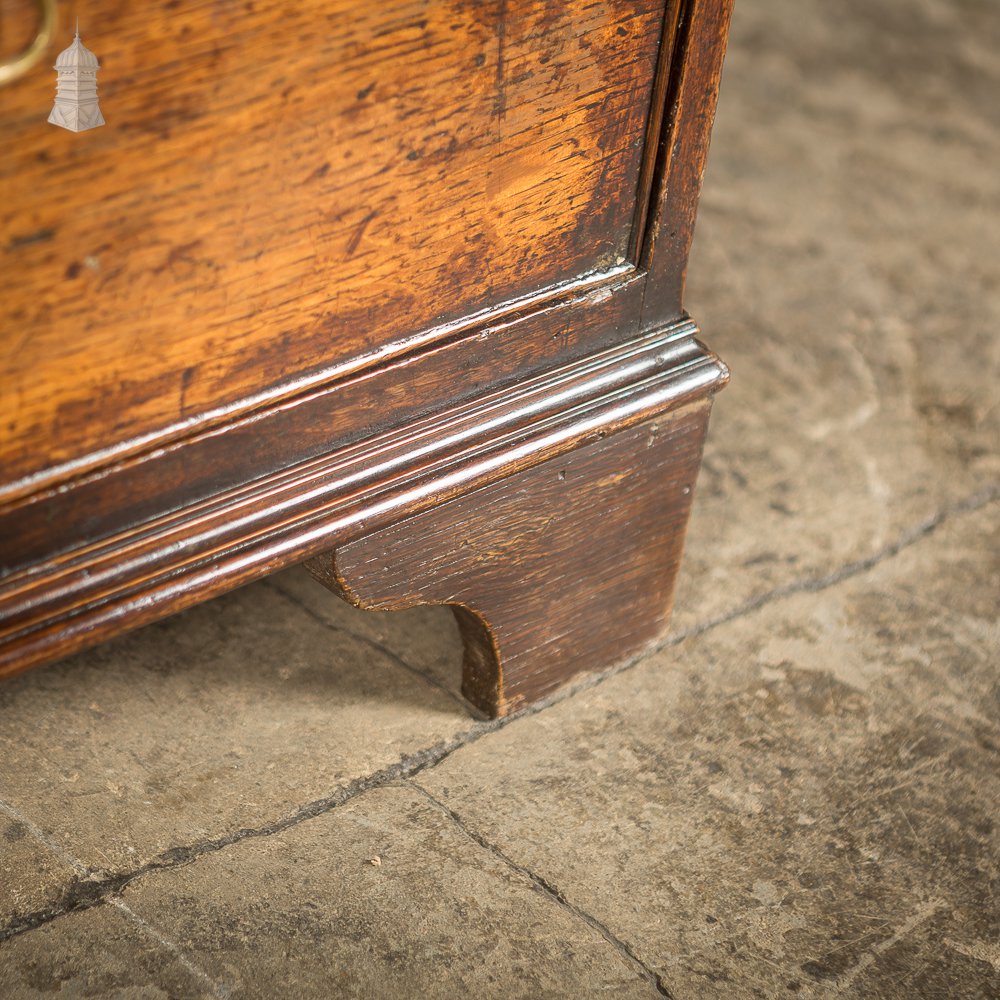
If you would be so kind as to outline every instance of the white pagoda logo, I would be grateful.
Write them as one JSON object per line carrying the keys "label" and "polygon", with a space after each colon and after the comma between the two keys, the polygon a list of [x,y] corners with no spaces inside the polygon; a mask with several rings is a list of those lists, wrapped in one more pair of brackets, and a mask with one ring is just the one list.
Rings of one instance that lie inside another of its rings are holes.
{"label": "white pagoda logo", "polygon": [[57,72],[57,94],[48,122],[75,132],[79,132],[104,125],[105,121],[98,104],[96,74],[100,64],[96,56],[81,43],[78,22],[74,42],[58,56],[54,67]]}

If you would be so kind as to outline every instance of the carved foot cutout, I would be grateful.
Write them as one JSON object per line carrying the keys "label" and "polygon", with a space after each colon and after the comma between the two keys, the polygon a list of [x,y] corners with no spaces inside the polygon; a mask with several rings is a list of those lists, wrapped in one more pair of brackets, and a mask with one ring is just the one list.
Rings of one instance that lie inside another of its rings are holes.
{"label": "carved foot cutout", "polygon": [[399,610],[421,604],[452,604],[464,643],[463,693],[490,717],[502,716],[547,695],[577,673],[607,668],[645,649],[663,633],[667,622],[710,405],[705,401],[601,439],[342,546],[306,564],[315,577],[355,605],[372,610]]}

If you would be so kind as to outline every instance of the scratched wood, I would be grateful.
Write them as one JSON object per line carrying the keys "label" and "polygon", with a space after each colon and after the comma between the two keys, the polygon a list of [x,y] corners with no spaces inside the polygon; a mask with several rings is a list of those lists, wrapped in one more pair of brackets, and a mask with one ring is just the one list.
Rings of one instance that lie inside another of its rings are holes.
{"label": "scratched wood", "polygon": [[[98,94],[108,126],[78,135],[45,124],[55,89],[50,59],[0,94],[0,428],[0,495],[26,489],[26,477],[69,468],[103,449],[138,448],[149,435],[178,434],[210,412],[411,342],[422,332],[622,261],[628,254],[664,8],[662,1],[398,0],[363,5],[349,0],[303,0],[298,4],[91,1],[79,6],[82,39],[101,59]],[[69,4],[62,4],[62,33],[51,57],[70,40]]]}
{"label": "scratched wood", "polygon": [[[547,693],[577,670],[603,667],[649,643],[664,627],[708,405],[727,369],[697,341],[680,299],[732,0],[395,1],[367,6],[309,0],[274,11],[220,0],[127,7],[123,0],[88,0],[82,35],[104,60],[101,94],[108,127],[78,136],[45,125],[55,78],[45,65],[0,94],[0,427],[0,677],[66,654],[322,552],[340,590],[366,607],[441,600],[461,606],[468,695],[490,713],[505,713]],[[27,0],[0,0],[0,51],[31,36],[7,16],[35,16]]]}
{"label": "scratched wood", "polygon": [[77,479],[0,506],[0,632],[4,615],[2,587],[11,572],[43,564],[54,555],[148,522],[167,511],[190,510],[196,522],[201,506],[246,484],[280,476],[287,470],[373,441],[388,428],[405,429],[422,416],[464,404],[476,405],[488,383],[503,393],[548,370],[567,351],[590,357],[602,348],[629,340],[637,334],[641,281],[635,280],[609,295],[603,287],[587,297],[533,311],[513,322],[492,327],[487,341],[473,332],[419,356],[377,367],[275,407],[266,408]]}
{"label": "scratched wood", "polygon": [[505,715],[548,694],[574,674],[614,665],[648,646],[666,629],[710,404],[704,401],[657,420],[607,437],[379,531],[306,563],[316,578],[360,607],[392,611],[426,603],[453,605],[465,647],[463,693],[489,716]]}
{"label": "scratched wood", "polygon": [[643,235],[645,245],[640,259],[647,274],[647,293],[644,297],[641,323],[645,329],[654,328],[676,314],[681,305],[700,192],[706,164],[734,0],[687,0],[684,10],[681,44],[685,56],[673,60],[665,98],[669,111],[660,134],[660,162],[653,196],[659,207]]}
{"label": "scratched wood", "polygon": [[[726,369],[692,337],[696,329],[688,320],[662,332],[608,349],[575,364],[493,392],[307,462],[214,495],[210,501],[175,509],[168,495],[158,515],[104,537],[78,522],[76,547],[7,572],[0,568],[0,678],[178,609],[466,494],[481,520],[490,525],[493,509],[486,486],[550,459],[570,460],[564,454],[591,442],[617,438],[638,423],[702,402],[725,383]],[[595,491],[566,522],[565,531],[578,524],[577,548],[583,553],[592,547],[604,509],[597,505],[602,496],[621,512],[621,497]],[[4,558],[7,536],[33,535],[31,516],[60,512],[41,501],[24,509],[27,521],[0,519],[0,560]],[[608,455],[632,460],[652,475],[651,452],[610,449]],[[639,550],[648,545],[642,515],[629,520]],[[428,564],[447,557],[439,542],[424,553]],[[143,482],[169,481],[172,470],[152,470]],[[602,584],[580,578],[577,590],[600,592]],[[94,497],[76,496],[74,507],[86,512]],[[560,547],[550,552],[554,572],[564,563]],[[627,579],[629,555],[622,547],[620,579]],[[538,549],[531,557],[540,568],[546,554]],[[679,446],[674,457],[679,463],[691,457]],[[547,595],[558,602],[563,590],[556,586]],[[565,600],[572,605],[578,591],[565,590]],[[503,504],[515,505],[520,492],[514,491]]]}

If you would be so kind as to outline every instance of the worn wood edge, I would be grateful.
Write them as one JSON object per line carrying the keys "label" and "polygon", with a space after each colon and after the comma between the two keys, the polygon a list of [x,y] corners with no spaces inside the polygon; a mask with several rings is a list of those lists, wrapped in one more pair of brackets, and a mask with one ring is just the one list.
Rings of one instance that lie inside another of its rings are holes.
{"label": "worn wood edge", "polygon": [[643,279],[634,278],[488,327],[473,334],[465,333],[389,364],[198,433],[173,444],[128,459],[0,507],[0,578],[79,549],[83,538],[96,543],[166,514],[213,503],[220,495],[311,461],[321,461],[337,450],[424,418],[446,406],[470,405],[485,392],[502,390],[637,337]]}
{"label": "worn wood edge", "polygon": [[642,329],[654,329],[679,310],[716,109],[734,0],[682,0],[674,36],[674,52],[663,74],[663,109],[651,113],[663,123],[657,137],[656,165],[651,174],[650,208],[636,259],[646,278],[641,318]]}
{"label": "worn wood edge", "polygon": [[9,576],[0,583],[0,676],[9,675],[172,613],[440,503],[602,437],[714,393],[728,381],[727,367],[696,340],[697,329],[691,321],[683,321],[526,381],[515,389],[486,393],[478,400],[371,438],[180,511],[166,515]]}
{"label": "worn wood edge", "polygon": [[647,128],[640,171],[636,207],[629,246],[629,260],[641,267],[644,243],[654,206],[654,199],[659,183],[658,175],[664,166],[660,151],[661,134],[669,125],[669,108],[666,100],[674,74],[673,70],[682,51],[683,36],[680,31],[686,0],[676,0],[665,5],[657,62],[647,117]]}
{"label": "worn wood edge", "polygon": [[266,389],[232,403],[202,412],[154,431],[52,466],[46,470],[8,482],[0,482],[0,508],[48,491],[64,488],[74,481],[132,458],[153,454],[244,418],[250,418],[291,403],[301,396],[319,391],[332,391],[345,380],[401,361],[458,337],[477,335],[535,312],[620,285],[640,275],[633,261],[622,265],[581,275],[573,280],[536,291],[495,308],[478,311],[458,319],[403,337],[373,351]]}
{"label": "worn wood edge", "polygon": [[683,0],[665,5],[660,46],[647,121],[643,160],[640,168],[636,207],[629,243],[629,257],[622,266],[584,273],[566,282],[539,289],[494,308],[484,310],[405,336],[366,355],[357,356],[213,409],[185,418],[155,431],[56,465],[37,473],[0,484],[0,516],[5,506],[69,487],[86,476],[100,473],[130,459],[147,457],[245,418],[254,418],[312,392],[331,391],[345,379],[395,363],[457,337],[474,336],[495,326],[516,321],[519,317],[634,280],[649,280],[646,271],[651,230],[657,221],[653,203],[661,196],[668,161],[660,149],[664,132],[677,130],[669,98],[675,88],[678,62],[682,62],[687,38],[684,28],[688,8],[699,0]]}
{"label": "worn wood edge", "polygon": [[[458,583],[459,590],[449,599],[436,598],[434,578],[422,582],[419,560],[413,567],[412,590],[402,594],[379,587],[378,579],[383,567],[391,572],[397,552],[382,556],[377,541],[383,528],[307,560],[304,566],[319,582],[359,609],[387,613],[423,606],[447,606],[452,610],[464,643],[462,693],[475,710],[490,718],[510,715],[538,698],[543,699],[568,682],[576,683],[638,657],[657,645],[668,630],[676,589],[676,576],[689,525],[689,516],[694,483],[703,450],[713,398],[710,394],[654,417],[650,423],[662,428],[664,419],[677,423],[696,416],[701,424],[694,436],[693,454],[686,457],[694,464],[683,515],[670,531],[675,556],[661,568],[670,578],[666,603],[659,607],[653,630],[646,629],[647,637],[618,647],[607,659],[580,666],[578,661],[570,671],[538,672],[541,682],[536,694],[525,693],[523,667],[514,686],[515,693],[508,697],[508,659],[500,642],[495,619],[498,608],[489,609],[475,596],[476,588],[468,579]],[[513,482],[510,495],[519,498],[524,487],[524,476],[517,476],[480,487],[424,513],[432,517],[455,503],[487,513],[492,502],[490,491]],[[421,552],[421,514],[405,516],[389,528],[414,537],[415,553]],[[599,580],[575,577],[582,592],[565,598],[574,605],[600,585]],[[543,468],[560,468],[570,456],[563,454],[524,471],[533,476]],[[616,439],[627,435],[615,433],[589,445],[614,450]],[[475,532],[476,513],[461,518],[462,530]],[[373,553],[362,557],[360,564],[350,552],[359,545]],[[622,456],[622,471],[630,474],[631,464],[627,454]],[[457,582],[447,577],[437,582],[452,587]],[[518,599],[532,600],[529,586]],[[681,455],[674,453],[671,459],[675,469]],[[642,423],[622,430],[641,430]],[[459,559],[460,548],[455,547],[454,556]]]}

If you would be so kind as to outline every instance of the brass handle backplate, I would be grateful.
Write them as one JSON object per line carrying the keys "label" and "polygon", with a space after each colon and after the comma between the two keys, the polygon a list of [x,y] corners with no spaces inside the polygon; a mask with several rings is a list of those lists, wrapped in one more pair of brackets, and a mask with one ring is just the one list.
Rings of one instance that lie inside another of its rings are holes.
{"label": "brass handle backplate", "polygon": [[9,83],[23,75],[38,62],[54,37],[56,24],[57,0],[37,0],[40,12],[40,22],[35,37],[28,47],[21,52],[0,62],[0,86]]}

